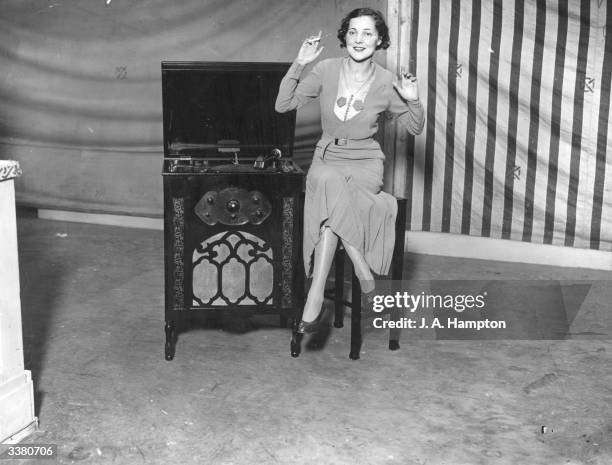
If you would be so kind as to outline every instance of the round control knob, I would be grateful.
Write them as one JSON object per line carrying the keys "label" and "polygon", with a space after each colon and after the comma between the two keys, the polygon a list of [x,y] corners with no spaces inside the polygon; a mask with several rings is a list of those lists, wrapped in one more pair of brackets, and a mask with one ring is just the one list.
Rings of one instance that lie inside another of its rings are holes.
{"label": "round control knob", "polygon": [[208,196],[206,200],[208,204],[212,204],[214,201],[213,197],[212,196]]}
{"label": "round control knob", "polygon": [[240,206],[240,202],[234,199],[230,199],[226,204],[226,208],[228,212],[233,213],[237,212],[239,210]]}
{"label": "round control knob", "polygon": [[263,210],[261,209],[257,209],[255,213],[257,217],[261,218],[264,214]]}
{"label": "round control knob", "polygon": [[254,195],[252,198],[253,202],[255,203],[259,203],[260,199],[257,195]]}

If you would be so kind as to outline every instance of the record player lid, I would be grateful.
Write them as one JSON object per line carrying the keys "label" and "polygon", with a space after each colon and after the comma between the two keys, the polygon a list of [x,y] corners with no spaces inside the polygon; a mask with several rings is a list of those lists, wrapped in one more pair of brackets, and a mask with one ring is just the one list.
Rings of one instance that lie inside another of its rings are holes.
{"label": "record player lid", "polygon": [[164,152],[166,157],[221,157],[238,150],[241,156],[254,157],[268,154],[273,148],[279,148],[285,157],[292,154],[295,123],[295,112],[280,114],[273,110],[281,79],[289,68],[290,63],[236,62],[162,62],[162,89]]}

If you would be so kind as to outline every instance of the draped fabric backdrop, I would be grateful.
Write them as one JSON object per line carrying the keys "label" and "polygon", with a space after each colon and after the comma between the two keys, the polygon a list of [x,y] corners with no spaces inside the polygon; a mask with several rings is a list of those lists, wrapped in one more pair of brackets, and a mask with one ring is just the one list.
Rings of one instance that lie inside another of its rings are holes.
{"label": "draped fabric backdrop", "polygon": [[612,6],[605,0],[415,0],[400,3],[408,8],[411,17],[409,59],[411,69],[418,75],[422,99],[427,109],[427,125],[422,135],[408,142],[408,152],[414,154],[407,167],[406,188],[412,199],[409,213],[410,229],[465,234],[612,251],[612,156],[610,102],[612,59]]}
{"label": "draped fabric backdrop", "polygon": [[[397,41],[413,72],[418,74],[422,99],[427,111],[427,127],[421,136],[407,140],[409,157],[385,139],[389,159],[386,179],[399,177],[411,198],[408,217],[411,230],[438,231],[606,250],[612,250],[612,149],[609,137],[612,36],[611,8],[605,0],[379,0],[372,1],[278,0],[185,0],[174,2],[160,0],[100,0],[4,0],[0,12],[0,157],[19,160],[25,173],[16,183],[18,202],[39,207],[152,216],[162,215],[161,150],[162,146],[160,61],[167,60],[238,61],[292,61],[303,37],[323,29],[324,58],[341,54],[335,34],[341,17],[352,8],[368,5],[384,11],[400,8],[409,10],[409,21],[391,27],[408,27],[409,33]],[[307,167],[320,130],[317,104],[310,104],[298,113],[295,158]]]}
{"label": "draped fabric backdrop", "polygon": [[[335,34],[341,19],[351,9],[366,5],[362,0],[340,0],[332,2],[320,0],[120,0],[25,0],[3,0],[0,14],[0,158],[19,160],[24,173],[16,184],[18,202],[36,207],[151,216],[162,216],[162,118],[160,61],[165,60],[232,61],[292,61],[304,37],[324,30],[322,58],[342,54]],[[299,113],[295,156],[302,165],[307,165],[320,132],[317,104],[312,104]],[[384,12],[387,8],[386,0],[366,2]]]}

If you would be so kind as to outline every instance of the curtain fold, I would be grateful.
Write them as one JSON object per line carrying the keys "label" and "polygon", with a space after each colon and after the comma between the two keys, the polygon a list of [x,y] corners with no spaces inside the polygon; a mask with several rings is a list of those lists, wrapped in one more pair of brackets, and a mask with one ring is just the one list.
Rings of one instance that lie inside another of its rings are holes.
{"label": "curtain fold", "polygon": [[[162,147],[161,61],[292,61],[303,38],[320,30],[326,31],[324,57],[340,55],[335,32],[341,18],[352,8],[363,6],[364,1],[322,2],[318,1],[246,0],[227,1],[209,0],[184,0],[178,3],[159,0],[120,1],[90,0],[6,0],[0,13],[0,158],[19,160],[24,173],[16,185],[18,203],[37,207],[152,216],[162,216]],[[307,107],[298,114],[295,159],[304,166],[308,166],[319,132],[317,104]],[[375,1],[373,5],[385,12],[387,2]]]}

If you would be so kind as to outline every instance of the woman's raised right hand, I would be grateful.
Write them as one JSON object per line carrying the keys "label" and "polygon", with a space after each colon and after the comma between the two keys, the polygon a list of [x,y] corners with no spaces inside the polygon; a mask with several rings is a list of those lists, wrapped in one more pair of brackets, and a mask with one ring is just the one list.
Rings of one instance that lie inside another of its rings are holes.
{"label": "woman's raised right hand", "polygon": [[322,31],[319,31],[318,35],[314,36],[311,36],[304,40],[296,58],[296,62],[301,65],[304,66],[310,63],[316,59],[320,54],[325,47],[319,47]]}

